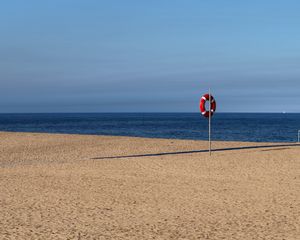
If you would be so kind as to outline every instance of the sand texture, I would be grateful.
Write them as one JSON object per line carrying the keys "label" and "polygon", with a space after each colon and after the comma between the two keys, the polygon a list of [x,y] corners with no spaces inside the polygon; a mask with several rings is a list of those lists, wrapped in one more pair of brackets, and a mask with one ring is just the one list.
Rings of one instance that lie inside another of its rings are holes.
{"label": "sand texture", "polygon": [[210,156],[205,150],[208,142],[198,141],[101,136],[92,136],[22,133],[9,133],[1,132],[0,137],[0,239],[126,239],[265,239],[296,240],[300,239],[300,144],[275,144],[228,142],[216,142],[212,145],[218,150]]}

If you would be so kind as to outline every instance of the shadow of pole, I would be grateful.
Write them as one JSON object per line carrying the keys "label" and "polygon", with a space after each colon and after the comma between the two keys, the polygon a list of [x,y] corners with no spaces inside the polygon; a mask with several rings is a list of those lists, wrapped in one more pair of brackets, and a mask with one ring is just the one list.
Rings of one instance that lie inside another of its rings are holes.
{"label": "shadow of pole", "polygon": [[[150,154],[125,155],[123,156],[118,156],[102,157],[90,158],[94,160],[109,159],[114,159],[129,158],[148,157],[152,157],[170,155],[177,155],[186,154],[201,153],[205,153],[210,151],[208,150],[193,150],[189,151],[169,152],[156,153]],[[253,146],[239,147],[227,148],[213,149],[212,152],[235,151],[238,150],[257,149],[262,148],[273,148],[292,147],[300,147],[300,144],[296,144],[290,144],[270,145],[265,145]]]}

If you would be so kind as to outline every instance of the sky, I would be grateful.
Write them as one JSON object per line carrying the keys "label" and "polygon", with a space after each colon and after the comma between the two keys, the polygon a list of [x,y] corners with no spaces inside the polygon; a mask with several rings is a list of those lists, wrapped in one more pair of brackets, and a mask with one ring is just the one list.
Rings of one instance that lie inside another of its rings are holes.
{"label": "sky", "polygon": [[25,112],[198,112],[200,97],[210,88],[217,102],[217,112],[300,112],[300,1],[290,0],[241,1],[237,0],[154,0],[150,1],[142,0],[53,0],[49,1],[31,0],[12,0],[1,2],[0,13],[0,113]]}

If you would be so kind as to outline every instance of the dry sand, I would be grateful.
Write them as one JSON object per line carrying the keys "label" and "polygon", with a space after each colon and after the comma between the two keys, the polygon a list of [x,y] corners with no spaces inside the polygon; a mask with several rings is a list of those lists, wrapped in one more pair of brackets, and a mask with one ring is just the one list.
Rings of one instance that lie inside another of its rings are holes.
{"label": "dry sand", "polygon": [[[215,152],[210,158],[208,153],[200,151],[207,148],[207,143],[202,141],[134,138],[124,137],[66,135],[21,133],[3,133],[0,137],[0,239],[160,239],[290,239],[295,240],[300,239],[300,145],[295,145],[265,147],[272,144],[228,142],[217,142],[212,145],[218,149],[225,149]],[[117,156],[168,153],[177,152],[177,154],[113,158],[102,158]],[[265,146],[256,148],[241,148],[247,146]]]}

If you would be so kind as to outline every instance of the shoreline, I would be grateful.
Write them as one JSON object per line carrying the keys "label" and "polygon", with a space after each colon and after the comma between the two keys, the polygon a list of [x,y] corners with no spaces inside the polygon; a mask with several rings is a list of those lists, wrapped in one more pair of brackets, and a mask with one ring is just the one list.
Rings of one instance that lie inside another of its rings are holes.
{"label": "shoreline", "polygon": [[[17,133],[23,134],[21,133],[28,134],[36,134],[53,135],[57,135],[78,136],[87,136],[110,137],[133,138],[148,139],[159,139],[181,141],[189,141],[204,142],[208,142],[208,138],[207,140],[203,139],[195,139],[175,138],[154,137],[133,136],[129,135],[113,135],[97,134],[73,133],[69,133],[49,132],[45,132],[15,131],[8,131],[0,130],[0,134],[3,133],[14,133],[19,134]],[[228,143],[232,143],[259,144],[286,144],[299,143],[296,141],[288,141],[290,142],[284,141],[275,141],[271,142],[265,141],[250,141],[230,140],[212,140],[212,142],[220,143],[223,142]]]}

